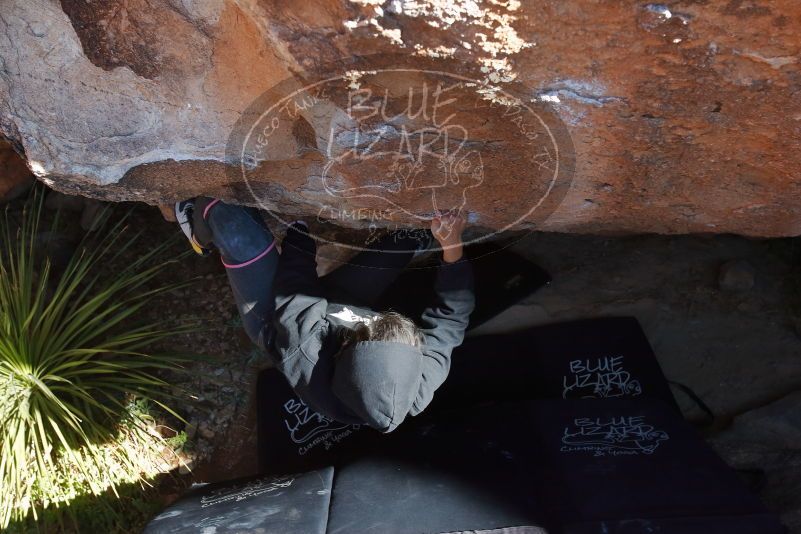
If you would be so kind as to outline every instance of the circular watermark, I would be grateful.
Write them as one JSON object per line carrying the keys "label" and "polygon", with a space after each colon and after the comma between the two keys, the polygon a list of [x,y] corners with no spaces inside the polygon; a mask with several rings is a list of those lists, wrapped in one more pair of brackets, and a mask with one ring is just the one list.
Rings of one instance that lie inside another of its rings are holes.
{"label": "circular watermark", "polygon": [[[382,237],[392,236],[395,244],[384,251],[405,253],[420,246],[433,219],[447,213],[466,219],[470,229],[463,244],[469,245],[511,230],[534,229],[558,207],[570,186],[574,167],[573,146],[566,128],[549,102],[542,102],[520,84],[499,88],[483,79],[424,65],[416,57],[414,67],[382,58],[372,65],[369,58],[319,69],[326,74],[312,80],[293,77],[275,85],[255,100],[241,117],[229,139],[226,156],[234,186],[243,186],[259,206],[281,224],[288,226],[302,215],[313,213],[314,222],[307,231],[317,241],[356,250],[376,249]],[[363,230],[357,240],[336,238],[343,227]]]}

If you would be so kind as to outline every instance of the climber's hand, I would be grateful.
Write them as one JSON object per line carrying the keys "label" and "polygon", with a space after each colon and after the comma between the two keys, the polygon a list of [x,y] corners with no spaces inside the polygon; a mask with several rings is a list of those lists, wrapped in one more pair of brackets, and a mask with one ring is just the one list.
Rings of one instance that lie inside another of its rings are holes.
{"label": "climber's hand", "polygon": [[463,253],[462,234],[466,225],[466,220],[461,214],[447,213],[433,218],[431,224],[431,231],[443,250],[443,258],[445,262],[450,263],[458,261],[462,257]]}

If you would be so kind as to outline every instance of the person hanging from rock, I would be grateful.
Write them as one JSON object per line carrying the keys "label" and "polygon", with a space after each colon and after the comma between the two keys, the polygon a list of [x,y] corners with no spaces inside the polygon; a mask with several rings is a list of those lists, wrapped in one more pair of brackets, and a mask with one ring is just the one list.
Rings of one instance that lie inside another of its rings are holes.
{"label": "person hanging from rock", "polygon": [[[391,234],[324,277],[318,277],[316,267],[316,244],[304,222],[298,221],[289,226],[279,254],[275,239],[256,209],[230,205],[215,199],[201,198],[176,203],[175,216],[196,252],[208,255],[212,246],[219,251],[247,334],[260,347],[266,350],[300,399],[322,415],[347,424],[364,424],[382,432],[391,432],[408,417],[422,413],[448,375],[452,350],[461,344],[474,304],[472,268],[463,256],[462,237],[465,219],[449,214],[434,218],[422,244],[409,235]],[[422,315],[418,325],[410,319],[392,311],[377,312],[371,309],[416,253],[429,247],[433,236],[443,249],[435,287],[435,299]]]}

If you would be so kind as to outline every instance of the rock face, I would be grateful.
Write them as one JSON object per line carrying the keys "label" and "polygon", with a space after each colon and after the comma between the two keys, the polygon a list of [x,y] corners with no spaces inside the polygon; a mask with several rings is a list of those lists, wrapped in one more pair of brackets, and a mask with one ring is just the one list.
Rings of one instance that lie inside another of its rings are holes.
{"label": "rock face", "polygon": [[6,140],[0,139],[0,205],[13,199],[22,194],[34,183],[34,178],[30,171],[26,166],[23,159],[14,151],[10,143]]}
{"label": "rock face", "polygon": [[313,215],[349,226],[420,225],[438,209],[463,209],[475,225],[496,230],[525,227],[571,232],[730,232],[760,236],[801,235],[801,108],[797,105],[801,87],[801,7],[796,0],[680,0],[662,4],[642,2],[467,0],[131,0],[123,4],[109,0],[5,0],[0,9],[0,131],[24,148],[32,172],[57,189],[104,199],[162,203],[202,193],[264,208],[282,216]]}
{"label": "rock face", "polygon": [[760,443],[778,449],[790,449],[801,450],[801,392],[794,392],[785,397],[770,404],[738,416],[733,420],[733,426],[716,439],[722,442],[730,442],[735,441],[751,443]]}

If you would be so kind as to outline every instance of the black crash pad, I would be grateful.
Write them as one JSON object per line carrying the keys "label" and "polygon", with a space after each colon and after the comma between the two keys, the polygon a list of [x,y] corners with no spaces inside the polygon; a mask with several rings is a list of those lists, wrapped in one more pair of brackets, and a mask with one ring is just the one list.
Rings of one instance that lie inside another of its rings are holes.
{"label": "black crash pad", "polygon": [[628,317],[612,317],[581,320],[543,326],[506,334],[469,337],[454,352],[449,377],[435,396],[432,407],[456,407],[478,402],[558,398],[571,399],[638,397],[657,398],[679,410],[667,382],[647,338],[636,319]]}
{"label": "black crash pad", "polygon": [[673,409],[654,399],[639,399],[538,401],[527,404],[527,417],[534,429],[530,446],[518,443],[512,454],[528,454],[547,469],[538,470],[537,493],[549,512],[549,523],[573,534],[589,534],[643,532],[687,533],[768,534],[784,532],[782,526],[747,489],[738,477]]}
{"label": "black crash pad", "polygon": [[[651,348],[635,318],[601,318],[538,327],[511,334],[471,337],[454,351],[450,374],[424,415],[443,409],[459,409],[486,402],[559,398],[642,396],[658,398],[675,406],[672,395]],[[381,439],[381,434],[369,428],[339,423],[318,414],[298,399],[281,374],[273,369],[262,372],[258,382],[259,444],[260,463],[265,473],[285,473],[331,465],[341,458],[355,454]]]}
{"label": "black crash pad", "polygon": [[231,533],[260,532],[274,534],[325,533],[333,478],[333,469],[329,468],[298,474],[278,476],[261,477],[204,486],[191,491],[152,520],[144,530],[144,534],[182,534],[212,532],[216,534]]}
{"label": "black crash pad", "polygon": [[333,465],[341,458],[356,454],[371,442],[381,437],[380,433],[366,426],[347,424],[332,420],[316,412],[297,397],[283,376],[276,369],[267,369],[259,375],[257,387],[258,409],[258,447],[260,468],[263,472],[272,474],[289,473]]}

